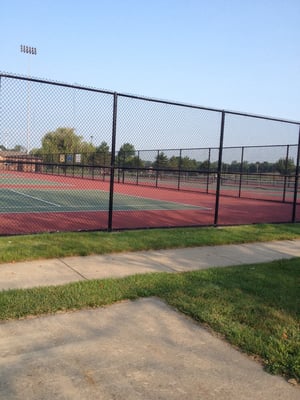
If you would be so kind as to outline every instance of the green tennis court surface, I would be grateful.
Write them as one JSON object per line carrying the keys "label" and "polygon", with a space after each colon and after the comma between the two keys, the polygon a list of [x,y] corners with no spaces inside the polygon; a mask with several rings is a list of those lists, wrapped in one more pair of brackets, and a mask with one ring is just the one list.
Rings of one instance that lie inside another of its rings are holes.
{"label": "green tennis court surface", "polygon": [[[45,212],[107,211],[109,202],[109,193],[104,191],[94,190],[52,190],[16,188],[0,188],[0,213],[19,213],[24,212],[28,213]],[[179,210],[190,209],[207,210],[206,207],[197,206],[169,201],[158,200],[115,193],[114,196],[114,210],[126,211],[143,210]]]}
{"label": "green tennis court surface", "polygon": [[68,186],[68,184],[61,182],[57,181],[53,181],[45,179],[41,179],[36,177],[29,178],[31,177],[26,177],[16,174],[10,174],[0,173],[0,184],[5,185],[37,185],[42,187],[45,186]]}

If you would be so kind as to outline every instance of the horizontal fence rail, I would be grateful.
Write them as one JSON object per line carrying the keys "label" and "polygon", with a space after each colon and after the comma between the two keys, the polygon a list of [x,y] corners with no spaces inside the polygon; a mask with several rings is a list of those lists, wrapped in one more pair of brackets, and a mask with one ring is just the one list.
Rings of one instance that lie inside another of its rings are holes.
{"label": "horizontal fence rail", "polygon": [[[8,74],[0,74],[0,235],[55,231],[108,230],[187,226],[210,226],[274,222],[300,222],[299,194],[300,122],[216,109],[150,98]],[[283,138],[285,143],[261,145],[262,138],[271,138],[275,136]]]}

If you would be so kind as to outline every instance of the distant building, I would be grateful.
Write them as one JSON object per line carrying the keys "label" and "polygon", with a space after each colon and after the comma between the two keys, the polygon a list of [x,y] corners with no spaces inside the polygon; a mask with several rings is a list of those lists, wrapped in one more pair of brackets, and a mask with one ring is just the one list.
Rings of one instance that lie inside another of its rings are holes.
{"label": "distant building", "polygon": [[0,151],[0,170],[14,171],[27,172],[42,172],[42,160],[38,157],[14,151],[8,151]]}

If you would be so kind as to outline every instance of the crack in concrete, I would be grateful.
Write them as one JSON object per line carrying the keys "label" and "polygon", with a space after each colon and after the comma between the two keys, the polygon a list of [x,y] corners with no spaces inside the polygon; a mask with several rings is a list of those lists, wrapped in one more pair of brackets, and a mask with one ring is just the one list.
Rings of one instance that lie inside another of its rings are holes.
{"label": "crack in concrete", "polygon": [[82,274],[74,268],[70,266],[67,262],[64,261],[64,259],[59,259],[60,262],[63,263],[66,267],[74,272],[79,276],[83,278],[85,280],[89,280],[89,278],[88,278]]}

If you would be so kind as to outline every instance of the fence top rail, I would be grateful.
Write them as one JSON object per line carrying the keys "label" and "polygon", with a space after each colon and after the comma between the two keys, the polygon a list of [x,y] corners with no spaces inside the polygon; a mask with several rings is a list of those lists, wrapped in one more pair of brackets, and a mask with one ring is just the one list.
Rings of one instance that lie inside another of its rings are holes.
{"label": "fence top rail", "polygon": [[6,78],[20,80],[33,82],[38,83],[47,84],[55,86],[68,87],[66,88],[78,89],[95,92],[102,93],[110,95],[114,95],[116,93],[115,92],[103,89],[99,89],[74,83],[75,84],[70,84],[62,82],[49,80],[45,79],[30,77],[28,76],[16,75],[8,73],[4,73],[0,72],[0,78]]}
{"label": "fence top rail", "polygon": [[[134,153],[153,152],[159,153],[166,152],[177,152],[187,151],[185,152],[194,151],[200,151],[219,150],[219,147],[215,146],[216,147],[201,147],[179,148],[167,148],[145,149],[136,149]],[[293,147],[298,148],[298,144],[294,143],[295,144],[285,144],[263,145],[256,145],[234,146],[224,146],[222,150],[240,149],[275,148],[282,148]],[[45,153],[40,153],[36,157],[48,155],[57,156],[70,154],[74,155],[78,153],[82,154],[105,155],[110,156],[112,152],[98,151],[82,152],[79,150],[74,152],[66,151],[68,152]],[[30,154],[13,154],[9,152],[3,152],[2,150],[1,155],[7,156],[11,158],[31,158],[36,156]],[[116,150],[115,154],[118,154],[119,150]],[[123,153],[126,154],[126,151]]]}
{"label": "fence top rail", "polygon": [[289,120],[287,119],[261,115],[248,113],[229,110],[206,107],[187,103],[166,100],[149,97],[145,96],[130,94],[123,93],[90,87],[77,84],[70,84],[57,81],[48,80],[44,79],[25,76],[2,72],[0,70],[0,79],[5,78],[21,80],[53,85],[58,86],[84,90],[96,92],[111,95],[116,95],[119,97],[129,98],[139,100],[163,104],[197,109],[206,111],[210,111],[218,113],[224,113],[229,115],[233,115],[246,117],[266,120],[291,124],[300,126],[300,121]]}
{"label": "fence top rail", "polygon": [[[144,149],[136,149],[135,151],[136,153],[141,152],[164,152],[177,151],[175,152],[182,151],[186,151],[207,150],[219,150],[219,146],[211,146],[209,147],[201,147],[179,148],[166,148]],[[281,144],[259,145],[247,145],[241,146],[243,145],[233,146],[223,146],[223,149],[227,150],[230,149],[239,149],[260,148],[281,148],[294,147],[298,147],[298,144],[294,143],[295,144],[291,143],[292,144]]]}

